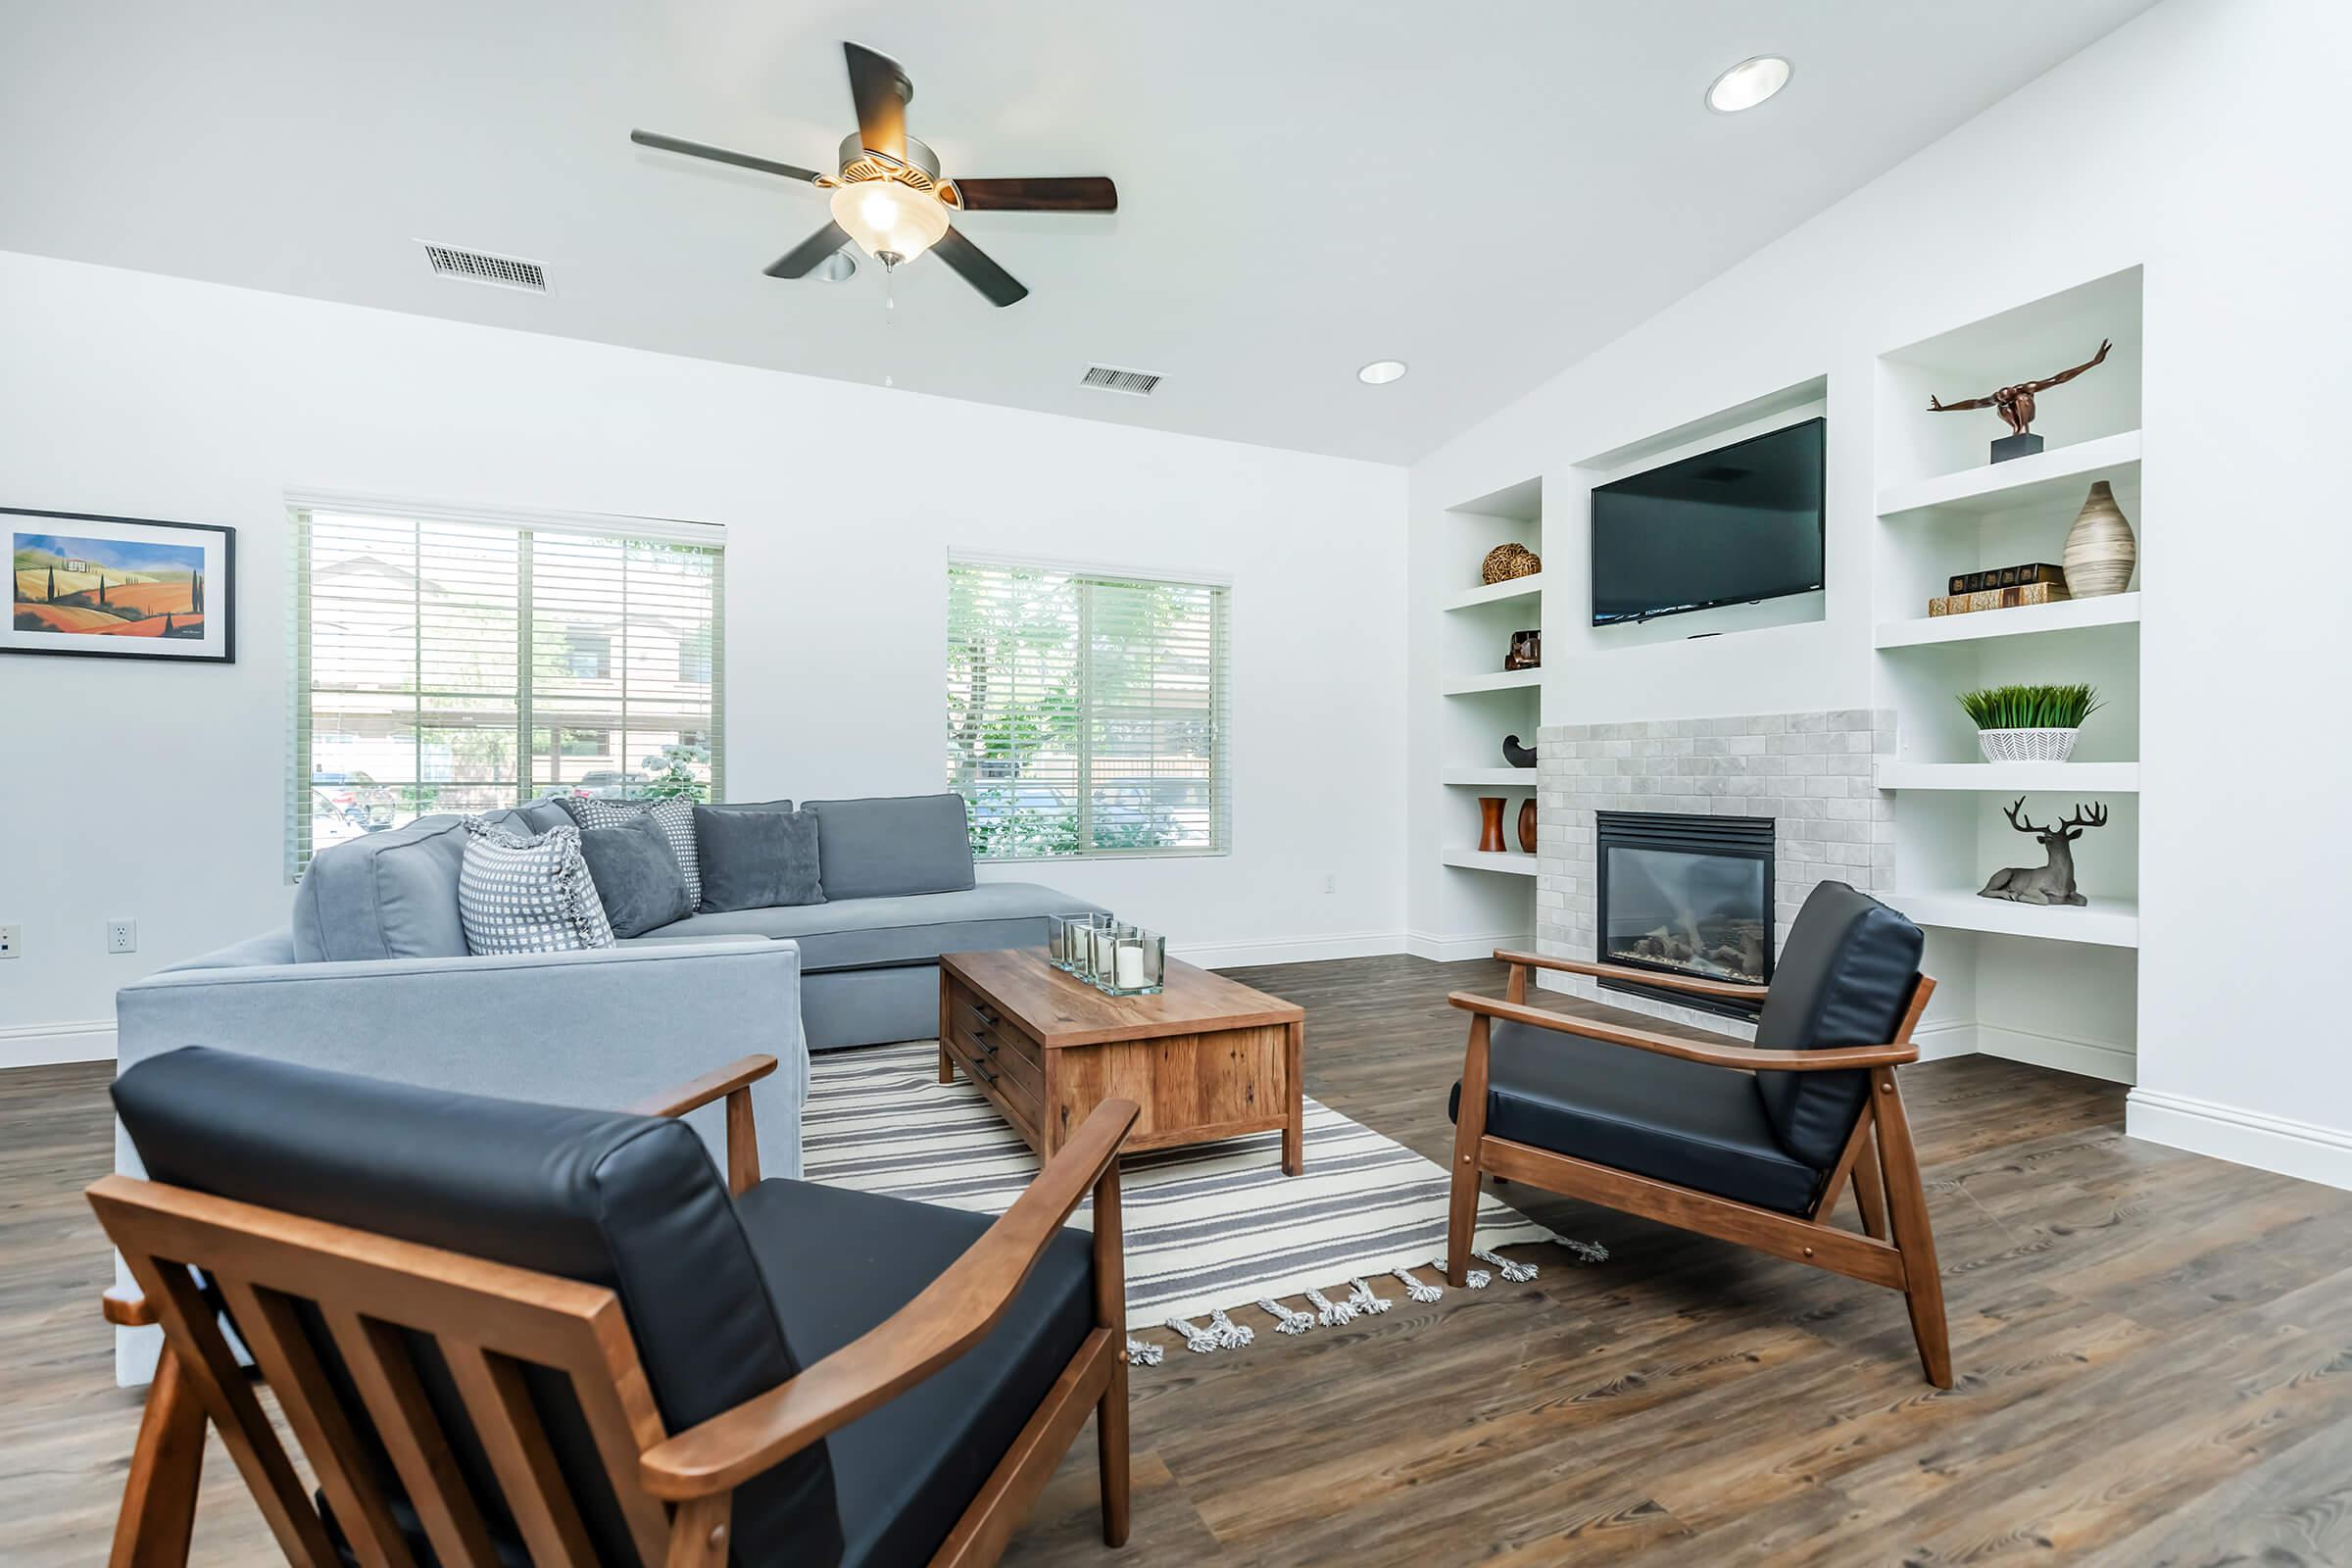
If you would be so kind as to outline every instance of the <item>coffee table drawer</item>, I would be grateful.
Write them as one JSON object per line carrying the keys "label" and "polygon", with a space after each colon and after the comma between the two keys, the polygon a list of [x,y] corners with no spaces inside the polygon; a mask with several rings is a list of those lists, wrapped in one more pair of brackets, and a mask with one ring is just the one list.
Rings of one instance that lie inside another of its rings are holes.
{"label": "coffee table drawer", "polygon": [[1033,1146],[1042,1123],[1042,1086],[1034,1077],[1035,1068],[1026,1076],[1007,1069],[1020,1059],[1012,1052],[981,1049],[962,1029],[953,1029],[946,1043],[951,1054],[972,1083],[1000,1107]]}
{"label": "coffee table drawer", "polygon": [[1043,1050],[1037,1042],[988,1004],[958,987],[952,991],[948,1012],[951,1037],[957,1038],[972,1057],[993,1064],[1022,1084],[1033,1097],[1043,1102]]}

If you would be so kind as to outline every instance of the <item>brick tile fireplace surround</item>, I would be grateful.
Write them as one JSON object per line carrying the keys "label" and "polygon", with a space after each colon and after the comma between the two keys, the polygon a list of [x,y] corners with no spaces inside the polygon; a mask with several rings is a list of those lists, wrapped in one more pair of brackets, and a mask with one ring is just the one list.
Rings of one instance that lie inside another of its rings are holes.
{"label": "brick tile fireplace surround", "polygon": [[[1542,954],[1591,960],[1597,956],[1598,885],[1595,817],[1597,811],[1770,818],[1775,822],[1772,899],[1777,952],[1805,898],[1820,880],[1840,880],[1866,892],[1894,886],[1894,797],[1874,788],[1873,760],[1895,750],[1892,710],[1838,710],[1544,727],[1539,733],[1538,949]],[[1633,1010],[1742,1035],[1753,1031],[1722,1017],[1597,987],[1583,977],[1545,975],[1545,983]]]}

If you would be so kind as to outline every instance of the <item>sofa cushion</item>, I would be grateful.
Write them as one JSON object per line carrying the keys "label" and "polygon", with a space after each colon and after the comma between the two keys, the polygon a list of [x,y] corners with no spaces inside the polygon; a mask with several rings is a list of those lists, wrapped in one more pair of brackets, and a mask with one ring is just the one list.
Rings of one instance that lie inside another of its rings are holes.
{"label": "sofa cushion", "polygon": [[[1772,980],[1756,1028],[1755,1045],[1762,1049],[1793,1050],[1890,1044],[1917,982],[1923,934],[1907,917],[1840,882],[1822,882],[1808,896],[1774,965]],[[1795,1157],[1826,1167],[1838,1157],[1870,1090],[1866,1071],[1760,1072],[1756,1082],[1779,1142]]]}
{"label": "sofa cushion", "polygon": [[637,817],[650,817],[660,829],[680,870],[687,893],[689,910],[700,905],[702,894],[699,849],[694,820],[695,804],[681,796],[657,800],[611,800],[570,796],[558,802],[569,820],[584,830],[617,827]]}
{"label": "sofa cushion", "polygon": [[633,937],[691,915],[694,907],[682,867],[661,823],[650,813],[641,813],[609,827],[586,828],[580,831],[580,849],[615,938]]}
{"label": "sofa cushion", "polygon": [[817,815],[820,857],[827,898],[839,900],[961,891],[975,887],[965,800],[953,792],[934,795],[805,803],[804,809]]}
{"label": "sofa cushion", "polygon": [[579,844],[580,830],[567,823],[527,839],[476,818],[466,823],[468,840],[461,868],[459,892],[461,918],[470,956],[548,954],[611,948],[615,940]]}
{"label": "sofa cushion", "polygon": [[[905,1392],[827,1437],[844,1536],[843,1568],[926,1564],[1094,1328],[1091,1242],[1086,1233],[1065,1229],[1054,1238],[1001,1323],[973,1348]],[[742,1195],[736,1209],[794,1350],[811,1361],[845,1347],[913,1298],[982,1236],[992,1217],[846,1189],[771,1179]],[[776,1544],[738,1530],[738,1562],[799,1561]]]}
{"label": "sofa cushion", "polygon": [[700,908],[721,911],[821,904],[828,898],[822,882],[816,819],[804,812],[779,811],[767,807],[696,806],[693,814],[705,869]]}
{"label": "sofa cushion", "polygon": [[645,940],[696,940],[746,935],[796,940],[800,944],[804,973],[933,961],[943,953],[1043,945],[1048,915],[1095,911],[1086,902],[1035,884],[991,882],[961,892],[834,901],[812,906],[705,912],[646,934]]}
{"label": "sofa cushion", "polygon": [[[1774,1136],[1753,1075],[1505,1021],[1492,1025],[1488,1135],[1785,1212],[1799,1213],[1809,1206],[1820,1173],[1785,1152]],[[1456,1082],[1448,1113],[1458,1117],[1460,1085]]]}
{"label": "sofa cushion", "polygon": [[[665,1430],[678,1432],[791,1378],[815,1354],[794,1345],[766,1303],[758,1256],[701,1140],[683,1122],[455,1094],[194,1047],[170,1053],[126,1068],[112,1090],[118,1113],[150,1177],[158,1181],[607,1287],[617,1295]],[[763,1473],[733,1494],[737,1533],[793,1542],[797,1561],[828,1562],[839,1534],[825,1446],[816,1446]],[[562,1377],[527,1372],[553,1455],[581,1504],[600,1561],[636,1561],[591,1437]],[[418,1355],[420,1377],[452,1439],[452,1454],[480,1496],[499,1496],[437,1355]]]}
{"label": "sofa cushion", "polygon": [[[306,962],[466,956],[467,951],[459,909],[458,887],[466,842],[463,815],[440,813],[422,816],[408,825],[338,844],[316,853],[304,873],[294,901],[292,931],[296,960]],[[481,819],[527,837],[569,822],[569,817],[551,800],[538,800],[523,807],[482,813]]]}

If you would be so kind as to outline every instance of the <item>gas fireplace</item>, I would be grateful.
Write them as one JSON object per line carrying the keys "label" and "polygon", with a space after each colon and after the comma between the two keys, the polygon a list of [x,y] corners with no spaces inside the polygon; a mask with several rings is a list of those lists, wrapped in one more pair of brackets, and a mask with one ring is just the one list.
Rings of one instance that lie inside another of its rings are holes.
{"label": "gas fireplace", "polygon": [[[1774,822],[1771,818],[1596,811],[1597,961],[1744,984],[1769,984],[1773,966]],[[1634,982],[1602,981],[1606,988],[1743,1019],[1755,1016],[1753,1007]]]}

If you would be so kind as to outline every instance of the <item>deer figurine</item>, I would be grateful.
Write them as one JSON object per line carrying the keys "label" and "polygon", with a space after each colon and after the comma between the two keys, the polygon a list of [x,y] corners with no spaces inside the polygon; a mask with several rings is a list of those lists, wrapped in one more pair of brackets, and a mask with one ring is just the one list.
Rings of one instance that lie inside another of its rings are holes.
{"label": "deer figurine", "polygon": [[2047,853],[2047,863],[2039,868],[2010,867],[1995,871],[1979,896],[2039,906],[2085,906],[2088,900],[2077,890],[2071,845],[2087,828],[2103,827],[2109,817],[2104,804],[2093,804],[2087,810],[2078,803],[2073,815],[2051,828],[2038,828],[2021,814],[2025,796],[2003,810],[2014,830],[2035,836]]}

